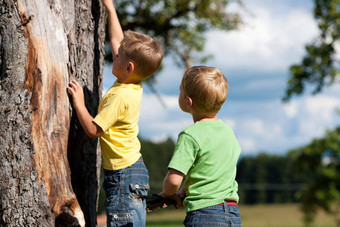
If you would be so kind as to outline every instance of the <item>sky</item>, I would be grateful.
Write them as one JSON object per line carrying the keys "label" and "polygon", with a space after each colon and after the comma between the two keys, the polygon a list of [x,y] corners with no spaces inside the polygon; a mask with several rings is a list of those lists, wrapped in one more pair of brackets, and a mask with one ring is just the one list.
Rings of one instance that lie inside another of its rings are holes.
{"label": "sky", "polygon": [[[229,81],[229,91],[227,100],[217,116],[232,128],[241,146],[243,155],[255,155],[261,152],[283,155],[290,150],[310,143],[312,139],[322,137],[327,129],[332,129],[340,124],[340,116],[335,109],[340,107],[340,85],[328,87],[321,93],[316,95],[307,92],[300,96],[294,96],[288,104],[282,102],[289,74],[289,67],[300,62],[305,53],[304,46],[312,41],[318,34],[317,25],[312,15],[313,5],[313,0],[256,0],[243,0],[245,9],[233,4],[225,10],[240,12],[245,23],[239,30],[226,32],[218,31],[211,31],[206,34],[207,40],[203,54],[212,54],[213,58],[204,65],[220,68]],[[140,137],[158,142],[171,137],[175,142],[180,131],[193,124],[191,115],[182,112],[178,105],[179,87],[184,70],[175,65],[170,56],[163,60],[164,68],[157,76],[155,87],[166,104],[165,109],[156,97],[145,84],[139,124],[140,130]],[[111,65],[104,65],[104,93],[114,82],[115,78],[111,73]]]}

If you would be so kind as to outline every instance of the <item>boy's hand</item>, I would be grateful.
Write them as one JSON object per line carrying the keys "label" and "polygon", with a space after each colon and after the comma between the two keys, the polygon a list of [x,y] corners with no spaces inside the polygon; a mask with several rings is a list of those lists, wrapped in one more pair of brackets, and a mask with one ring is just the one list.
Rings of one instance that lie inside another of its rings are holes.
{"label": "boy's hand", "polygon": [[184,200],[186,196],[186,192],[184,188],[182,187],[181,189],[176,192],[176,194],[181,200],[182,202]]}
{"label": "boy's hand", "polygon": [[143,198],[146,199],[147,208],[146,208],[148,212],[152,212],[154,209],[159,208],[166,208],[168,205],[173,204],[171,205],[176,205],[176,201],[169,199],[167,199],[157,194],[152,194],[151,196],[147,196]]}
{"label": "boy's hand", "polygon": [[147,211],[150,212],[157,208],[165,208],[169,206],[169,205],[173,205],[176,209],[183,206],[177,204],[179,203],[176,200],[175,196],[168,198],[164,198],[166,197],[162,196],[162,193],[158,194],[152,194],[152,196],[147,196],[143,198],[146,199],[147,207]]}
{"label": "boy's hand", "polygon": [[182,207],[185,207],[183,206],[183,202],[182,200],[178,195],[177,193],[174,195],[170,197],[165,197],[162,191],[159,195],[160,196],[166,199],[168,199],[176,202],[173,204],[175,209]]}
{"label": "boy's hand", "polygon": [[79,108],[81,106],[85,106],[84,97],[83,89],[81,85],[75,80],[73,80],[73,81],[69,83],[69,87],[67,87],[68,92],[72,95],[73,103],[75,109]]}

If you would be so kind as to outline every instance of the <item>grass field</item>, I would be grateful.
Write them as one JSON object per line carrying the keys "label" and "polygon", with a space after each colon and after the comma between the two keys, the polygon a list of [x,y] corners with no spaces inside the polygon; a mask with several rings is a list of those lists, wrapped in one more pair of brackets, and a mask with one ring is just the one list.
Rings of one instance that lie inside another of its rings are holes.
{"label": "grass field", "polygon": [[[240,205],[241,219],[242,223],[242,227],[304,227],[302,220],[302,214],[299,209],[299,204],[275,204],[273,205]],[[147,227],[183,227],[182,221],[183,222],[185,216],[185,212],[183,209],[177,210],[171,208],[167,208],[162,210],[157,210],[153,212],[148,214],[147,219]],[[313,227],[336,227],[335,223],[332,217],[320,211],[317,216],[313,225]]]}

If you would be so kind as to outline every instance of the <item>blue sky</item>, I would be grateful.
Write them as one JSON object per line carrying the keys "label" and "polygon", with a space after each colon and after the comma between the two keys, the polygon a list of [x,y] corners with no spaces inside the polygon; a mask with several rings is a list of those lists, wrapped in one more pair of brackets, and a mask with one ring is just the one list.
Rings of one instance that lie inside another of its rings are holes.
{"label": "blue sky", "polygon": [[[295,63],[299,63],[304,54],[304,45],[311,42],[318,34],[317,26],[312,14],[313,5],[311,0],[278,0],[274,1],[266,0],[244,0],[245,10],[233,4],[225,10],[241,12],[245,23],[239,30],[230,32],[212,31],[206,34],[207,39],[204,54],[211,54],[215,56],[205,65],[219,67],[228,79],[230,87],[227,100],[217,116],[232,127],[240,143],[244,155],[250,155],[262,152],[282,154],[293,148],[307,144],[314,138],[321,137],[326,129],[331,129],[340,124],[340,118],[335,109],[340,107],[340,85],[330,87],[320,94],[313,96],[308,93],[294,98],[287,104],[281,103],[289,73],[289,66]],[[140,136],[155,141],[161,141],[169,137],[176,140],[179,132],[193,123],[191,116],[181,111],[178,105],[179,86],[183,72],[183,68],[178,68],[169,57],[164,60],[164,69],[157,77],[155,86],[168,107],[164,108],[145,84],[140,119]],[[104,92],[112,85],[115,79],[111,72],[111,65],[105,65],[104,70]]]}

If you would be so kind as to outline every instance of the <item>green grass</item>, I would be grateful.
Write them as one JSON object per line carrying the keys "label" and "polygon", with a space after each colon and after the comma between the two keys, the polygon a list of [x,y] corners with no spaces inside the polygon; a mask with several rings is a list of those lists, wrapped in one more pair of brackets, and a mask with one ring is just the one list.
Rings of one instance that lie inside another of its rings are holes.
{"label": "green grass", "polygon": [[176,210],[171,207],[164,209],[158,209],[152,212],[147,214],[147,221],[146,226],[149,227],[164,227],[162,226],[171,227],[176,227],[183,226],[183,224],[182,224],[186,214],[184,209],[178,209]]}
{"label": "green grass", "polygon": [[[303,217],[298,204],[277,204],[269,205],[240,205],[241,221],[243,227],[304,227],[302,220],[302,216]],[[162,210],[157,210],[147,215],[147,227],[181,227],[184,225],[182,223],[184,219],[185,215],[185,210],[181,209],[175,210],[171,208],[167,208]],[[311,227],[336,227],[333,217],[326,214],[322,212],[319,212],[316,217],[315,221]]]}

